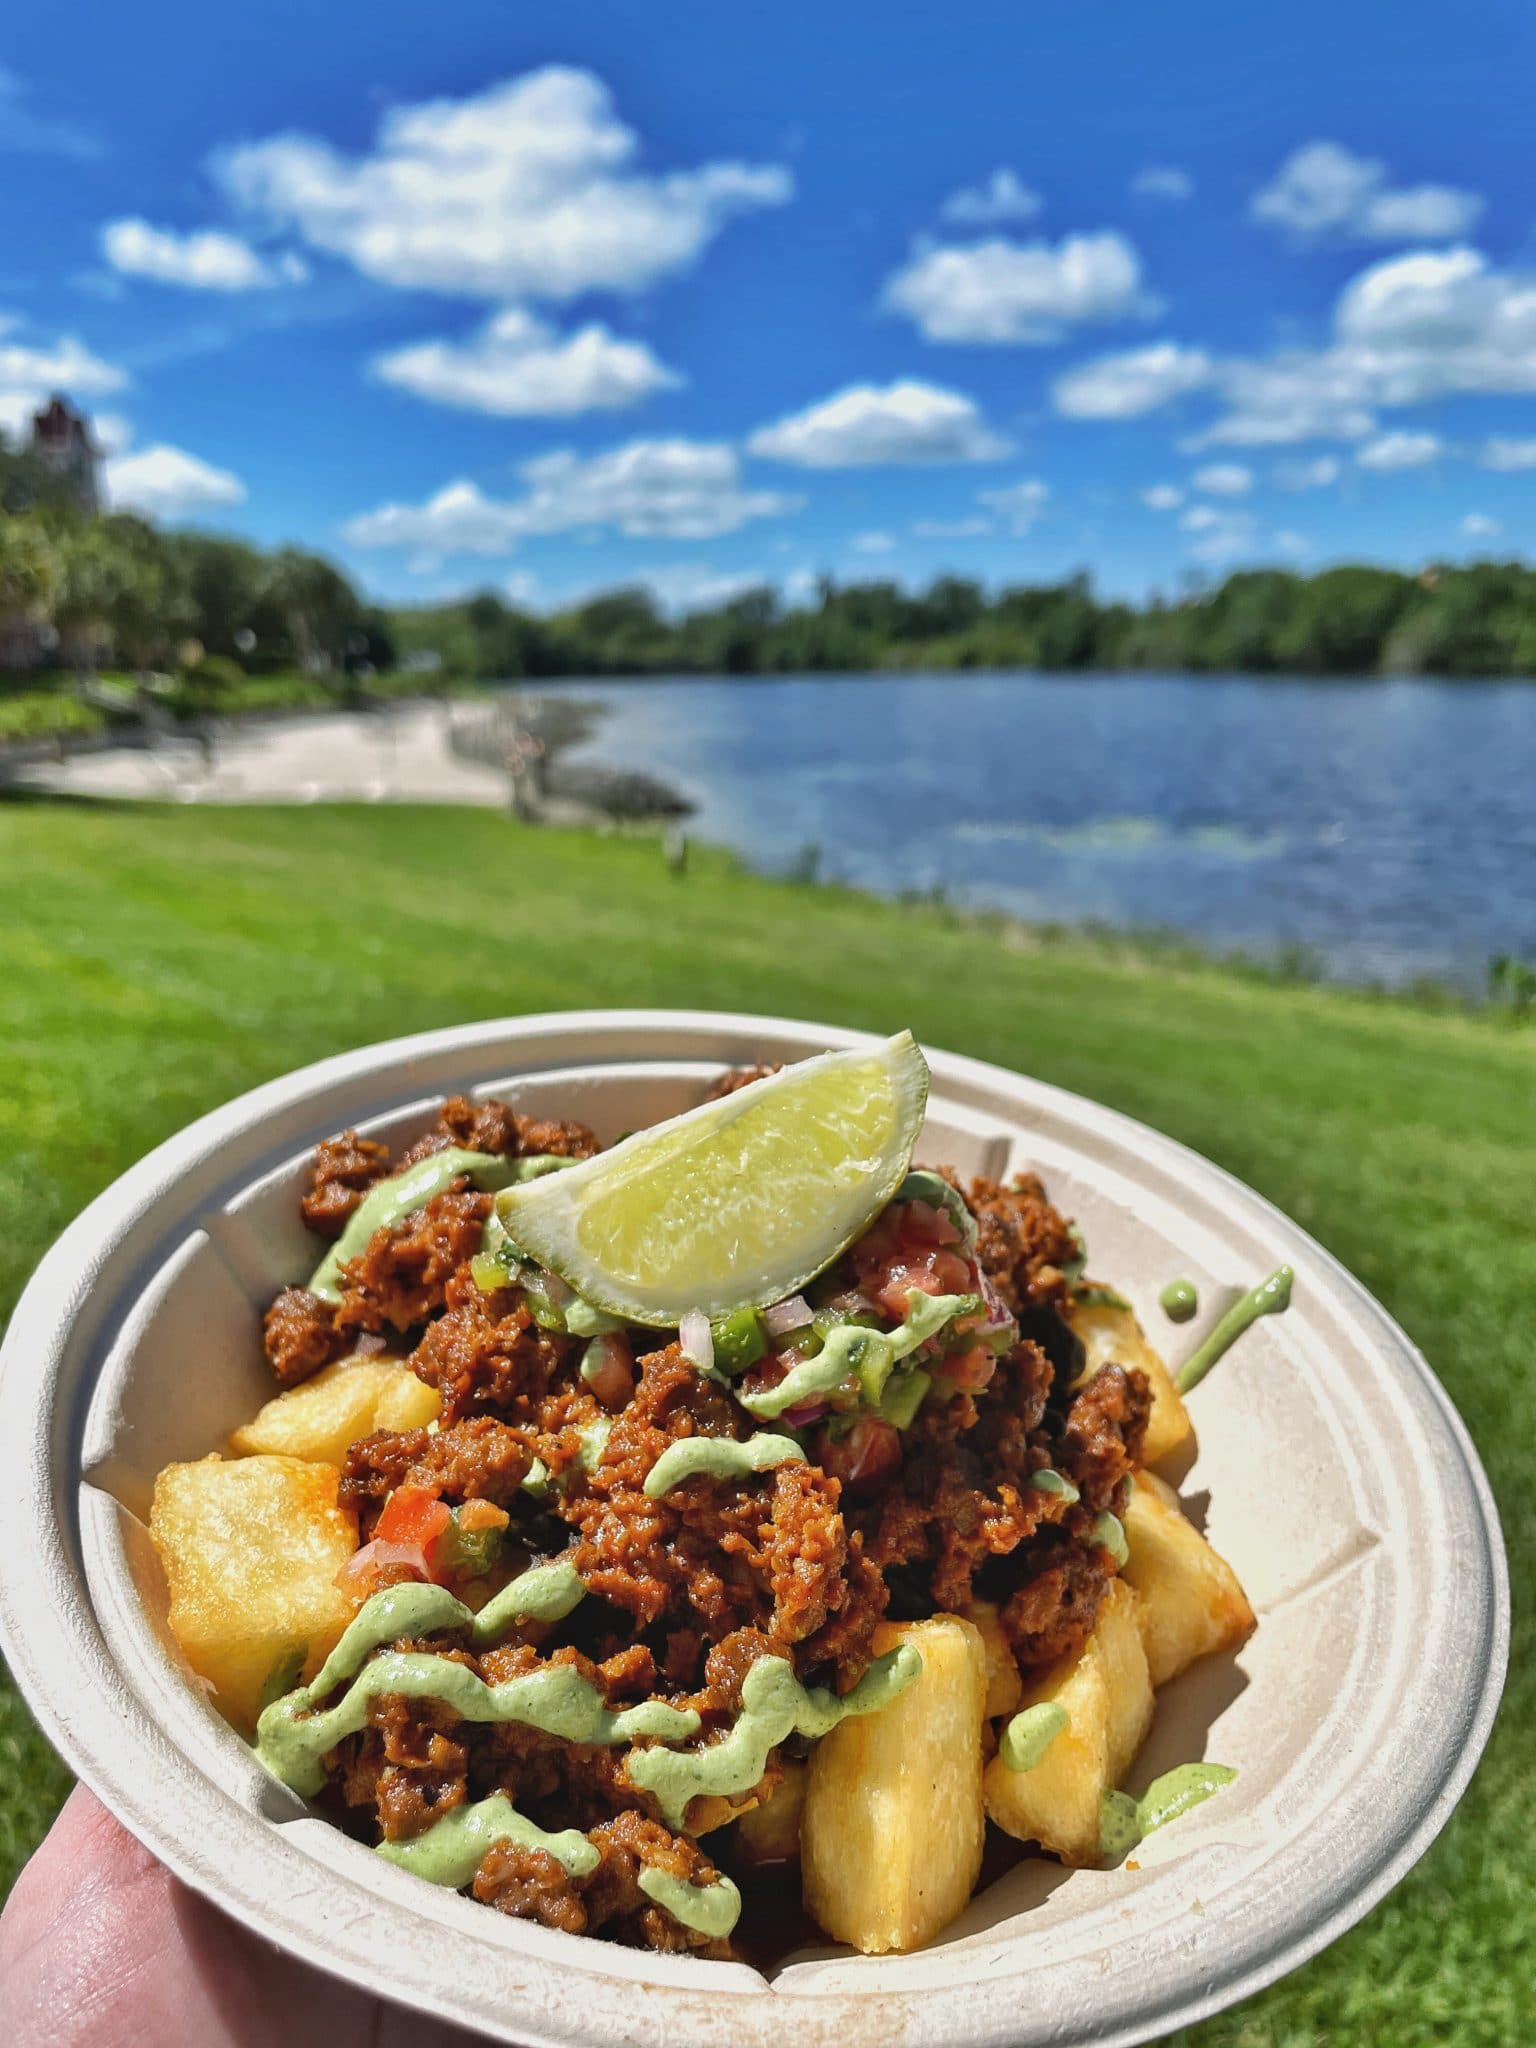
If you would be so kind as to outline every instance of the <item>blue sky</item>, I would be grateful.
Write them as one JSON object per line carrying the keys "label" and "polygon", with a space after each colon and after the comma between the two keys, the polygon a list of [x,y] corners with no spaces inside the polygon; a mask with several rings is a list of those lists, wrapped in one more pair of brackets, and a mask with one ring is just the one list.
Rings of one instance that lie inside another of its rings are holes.
{"label": "blue sky", "polygon": [[1123,0],[953,0],[949,7],[624,5],[332,0],[221,12],[158,0],[110,11],[65,1],[0,28],[0,425],[57,384],[102,419],[117,503],[334,554],[375,594],[421,599],[484,584],[542,608],[616,581],[648,580],[671,605],[713,599],[746,582],[966,573],[996,584],[1090,569],[1103,589],[1137,595],[1245,561],[1420,560],[1525,550],[1536,452],[1536,221],[1526,140],[1536,16],[1527,5],[1293,4],[1281,10]]}

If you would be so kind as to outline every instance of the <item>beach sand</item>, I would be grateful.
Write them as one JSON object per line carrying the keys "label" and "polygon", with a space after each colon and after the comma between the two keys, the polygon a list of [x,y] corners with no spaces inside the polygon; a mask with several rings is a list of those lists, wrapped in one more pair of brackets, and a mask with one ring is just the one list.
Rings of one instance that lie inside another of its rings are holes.
{"label": "beach sand", "polygon": [[455,706],[415,704],[373,712],[352,712],[216,729],[208,758],[195,738],[173,738],[148,749],[125,747],[31,767],[16,774],[18,784],[65,794],[194,802],[241,803],[346,801],[461,803],[510,808],[509,777],[501,771],[461,759],[450,750],[449,737]]}

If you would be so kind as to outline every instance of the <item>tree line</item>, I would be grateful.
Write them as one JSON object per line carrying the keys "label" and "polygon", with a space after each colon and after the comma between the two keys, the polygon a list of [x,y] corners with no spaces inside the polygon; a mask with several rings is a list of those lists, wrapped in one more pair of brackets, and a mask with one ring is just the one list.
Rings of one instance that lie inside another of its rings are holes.
{"label": "tree line", "polygon": [[322,557],[293,547],[266,552],[240,539],[199,532],[164,530],[133,513],[86,514],[70,484],[30,452],[8,446],[0,436],[0,631],[13,665],[82,670],[109,665],[136,672],[191,669],[228,680],[297,670],[321,676],[394,665],[384,616],[364,602],[344,574]]}
{"label": "tree line", "polygon": [[1367,565],[1343,565],[1308,575],[1277,569],[1238,570],[1217,585],[1139,606],[1097,599],[1085,574],[1052,584],[1010,586],[990,595],[978,581],[943,575],[919,593],[888,580],[839,585],[824,577],[813,601],[789,606],[770,588],[752,590],[716,607],[669,618],[644,588],[614,590],[549,618],[534,617],[487,591],[463,602],[392,611],[391,636],[401,654],[437,655],[450,675],[497,677],[997,668],[1227,672],[1321,675],[1422,674],[1469,677],[1536,674],[1536,573],[1517,562],[1484,562],[1407,572]]}

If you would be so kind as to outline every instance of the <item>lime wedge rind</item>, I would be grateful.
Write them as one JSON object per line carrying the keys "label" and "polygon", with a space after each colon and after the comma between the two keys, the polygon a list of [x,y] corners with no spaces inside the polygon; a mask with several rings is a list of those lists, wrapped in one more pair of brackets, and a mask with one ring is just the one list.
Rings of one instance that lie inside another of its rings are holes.
{"label": "lime wedge rind", "polygon": [[511,1238],[598,1307],[642,1325],[671,1328],[691,1308],[713,1317],[794,1294],[833,1261],[889,1201],[906,1173],[928,1099],[928,1069],[910,1032],[877,1046],[821,1055],[666,1121],[558,1175],[504,1191],[497,1208]]}

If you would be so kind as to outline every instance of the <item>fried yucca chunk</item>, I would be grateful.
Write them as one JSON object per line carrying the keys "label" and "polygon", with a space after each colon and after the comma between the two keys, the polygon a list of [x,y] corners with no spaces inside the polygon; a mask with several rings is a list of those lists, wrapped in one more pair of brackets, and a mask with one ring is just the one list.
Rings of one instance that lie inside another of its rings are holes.
{"label": "fried yucca chunk", "polygon": [[1100,1799],[1121,1780],[1145,1737],[1153,1714],[1153,1697],[1133,1591],[1120,1579],[1109,1587],[1093,1634],[1079,1656],[1057,1665],[1024,1695],[1023,1708],[1055,1702],[1068,1717],[1039,1762],[1026,1771],[1010,1771],[1000,1754],[988,1764],[983,1778],[986,1813],[997,1825],[1020,1840],[1035,1840],[1067,1864],[1078,1866],[1100,1862]]}
{"label": "fried yucca chunk", "polygon": [[970,1622],[942,1614],[919,1623],[882,1625],[873,1639],[877,1655],[906,1641],[922,1654],[923,1670],[888,1706],[875,1714],[848,1718],[821,1740],[811,1757],[800,1840],[805,1904],[826,1933],[867,1953],[910,1950],[929,1940],[965,1908],[980,1870],[984,1832],[981,1792],[981,1732],[987,1687],[987,1660],[980,1633]]}
{"label": "fried yucca chunk", "polygon": [[1067,1312],[1067,1321],[1086,1349],[1086,1362],[1078,1384],[1088,1381],[1102,1366],[1113,1363],[1146,1373],[1153,1401],[1142,1454],[1148,1463],[1156,1463],[1183,1445],[1193,1433],[1188,1411],[1160,1354],[1151,1346],[1133,1310],[1106,1304],[1074,1302]]}
{"label": "fried yucca chunk", "polygon": [[1123,1575],[1137,1593],[1139,1624],[1152,1682],[1157,1687],[1179,1674],[1200,1656],[1237,1647],[1253,1630],[1256,1619],[1234,1571],[1185,1517],[1174,1490],[1153,1474],[1138,1471],[1124,1519],[1129,1556]]}
{"label": "fried yucca chunk", "polygon": [[279,1456],[255,1456],[226,1461],[215,1454],[198,1462],[169,1465],[156,1478],[149,1529],[164,1565],[170,1590],[169,1625],[191,1668],[213,1687],[221,1709],[247,1729],[254,1726],[269,1681],[281,1673],[290,1685],[313,1675],[353,1614],[356,1601],[336,1588],[335,1577],[357,1547],[356,1517],[337,1505],[338,1472],[334,1466]]}
{"label": "fried yucca chunk", "polygon": [[421,1427],[437,1418],[441,1397],[400,1360],[381,1358],[352,1358],[336,1362],[294,1388],[275,1396],[229,1438],[229,1449],[233,1455],[268,1454],[298,1458],[340,1466],[350,1445],[377,1430],[400,1430]]}
{"label": "fried yucca chunk", "polygon": [[743,1861],[755,1867],[798,1860],[809,1770],[807,1763],[794,1759],[783,1759],[783,1777],[769,1799],[745,1813],[738,1820],[734,1839]]}
{"label": "fried yucca chunk", "polygon": [[1023,1684],[1014,1652],[1000,1624],[998,1606],[990,1601],[976,1600],[971,1603],[968,1617],[981,1635],[986,1660],[987,1684],[985,1714],[988,1720],[1011,1714],[1018,1706],[1023,1694]]}

